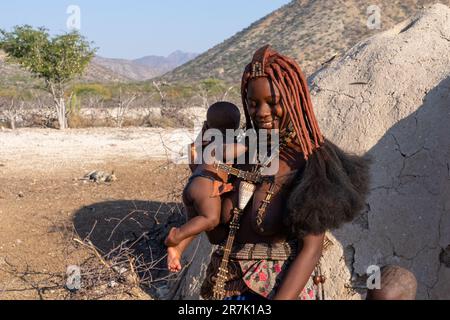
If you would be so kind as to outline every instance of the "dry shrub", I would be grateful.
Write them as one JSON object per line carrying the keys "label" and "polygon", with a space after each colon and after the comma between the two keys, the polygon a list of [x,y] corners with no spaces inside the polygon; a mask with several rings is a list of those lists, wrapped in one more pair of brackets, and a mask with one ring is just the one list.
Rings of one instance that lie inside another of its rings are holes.
{"label": "dry shrub", "polygon": [[11,129],[10,127],[10,123],[7,121],[0,120],[0,129],[1,127]]}
{"label": "dry shrub", "polygon": [[73,114],[68,117],[68,123],[70,128],[77,129],[89,128],[98,127],[116,127],[115,123],[110,119],[106,118],[100,118],[86,117],[79,114]]}
{"label": "dry shrub", "polygon": [[57,129],[59,128],[59,124],[57,119],[56,118],[52,118],[37,114],[30,114],[25,120],[24,118],[24,123],[22,124],[24,127],[45,128]]}
{"label": "dry shrub", "polygon": [[190,119],[185,115],[181,113],[181,108],[177,107],[167,107],[163,109],[162,110],[162,119],[163,117],[175,125],[169,127],[193,127],[194,125],[193,121]]}

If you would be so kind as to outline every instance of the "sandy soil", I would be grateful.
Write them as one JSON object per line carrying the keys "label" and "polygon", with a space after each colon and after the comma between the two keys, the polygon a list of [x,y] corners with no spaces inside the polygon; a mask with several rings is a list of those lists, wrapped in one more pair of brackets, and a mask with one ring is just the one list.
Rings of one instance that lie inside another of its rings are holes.
{"label": "sandy soil", "polygon": [[[189,173],[187,166],[174,164],[165,160],[166,151],[160,140],[161,133],[173,138],[173,133],[155,129],[107,129],[58,131],[48,130],[23,129],[16,132],[8,131],[0,132],[0,299],[67,299],[67,291],[57,285],[49,285],[48,274],[56,273],[63,274],[69,265],[78,264],[88,256],[87,252],[72,244],[71,226],[83,237],[92,231],[92,225],[99,223],[91,237],[96,246],[105,250],[114,244],[106,241],[116,221],[138,208],[145,213],[157,210],[165,203],[178,203],[180,189]],[[109,184],[97,184],[78,180],[91,170],[115,171],[119,181]],[[126,236],[127,225],[117,232],[112,241],[116,243]],[[121,296],[113,298],[149,298],[145,294],[135,296]],[[139,227],[146,229],[149,221],[144,219]],[[182,140],[179,133],[177,143]]]}
{"label": "sandy soil", "polygon": [[193,140],[190,129],[168,129],[146,128],[116,129],[95,128],[91,129],[70,130],[64,131],[44,129],[20,129],[15,131],[9,130],[0,131],[0,162],[10,171],[16,168],[20,170],[28,169],[37,170],[46,170],[64,168],[72,165],[76,162],[80,164],[85,163],[91,164],[123,159],[148,160],[162,160],[179,158],[184,155],[185,146]]}

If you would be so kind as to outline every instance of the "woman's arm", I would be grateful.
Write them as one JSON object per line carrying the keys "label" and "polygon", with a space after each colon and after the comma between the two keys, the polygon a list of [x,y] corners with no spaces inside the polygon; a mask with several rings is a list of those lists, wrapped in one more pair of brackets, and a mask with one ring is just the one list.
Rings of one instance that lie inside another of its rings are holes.
{"label": "woman's arm", "polygon": [[319,235],[308,235],[303,240],[303,246],[298,255],[289,268],[284,278],[281,286],[275,296],[273,300],[297,300],[312,274],[322,254],[324,238],[325,238],[325,234],[321,234]]}

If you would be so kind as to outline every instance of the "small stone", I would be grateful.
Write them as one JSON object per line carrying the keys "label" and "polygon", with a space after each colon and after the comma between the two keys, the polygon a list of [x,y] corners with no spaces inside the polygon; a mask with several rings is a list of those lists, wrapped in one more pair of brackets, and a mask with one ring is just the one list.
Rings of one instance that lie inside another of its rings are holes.
{"label": "small stone", "polygon": [[19,198],[24,198],[24,196],[23,192],[19,192],[18,195]]}

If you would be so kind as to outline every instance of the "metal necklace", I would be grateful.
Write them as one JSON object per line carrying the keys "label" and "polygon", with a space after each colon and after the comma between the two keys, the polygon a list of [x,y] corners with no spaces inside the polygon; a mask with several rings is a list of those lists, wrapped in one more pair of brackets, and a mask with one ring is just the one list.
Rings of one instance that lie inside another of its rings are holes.
{"label": "metal necklace", "polygon": [[258,165],[255,171],[250,172],[237,169],[225,164],[217,164],[215,165],[218,170],[222,170],[241,179],[239,190],[239,200],[238,207],[233,209],[233,217],[230,226],[229,234],[224,248],[223,255],[216,281],[213,290],[213,298],[217,300],[223,300],[226,296],[226,292],[225,287],[228,275],[228,265],[236,234],[240,227],[240,220],[246,207],[253,196],[256,189],[256,185],[266,180],[270,181],[270,186],[265,198],[257,212],[257,226],[261,232],[265,232],[262,226],[268,205],[269,205],[275,192],[276,184],[275,186],[274,177],[263,177],[262,172],[275,158],[280,153],[280,149],[286,146],[295,136],[295,132],[288,129],[279,147],[271,150],[271,155],[266,157],[263,162]]}

